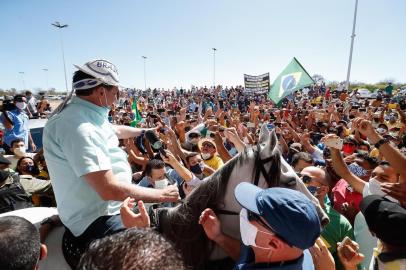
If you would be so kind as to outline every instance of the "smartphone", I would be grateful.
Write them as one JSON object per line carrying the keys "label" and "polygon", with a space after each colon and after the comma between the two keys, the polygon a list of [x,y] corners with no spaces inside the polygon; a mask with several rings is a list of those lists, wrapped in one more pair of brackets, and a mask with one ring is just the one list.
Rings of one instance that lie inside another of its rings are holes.
{"label": "smartphone", "polygon": [[168,157],[166,153],[166,152],[163,147],[161,147],[158,149],[161,154],[167,158]]}
{"label": "smartphone", "polygon": [[330,138],[326,140],[324,144],[325,144],[325,146],[333,148],[340,150],[342,149],[343,145],[343,140],[339,138]]}
{"label": "smartphone", "polygon": [[275,127],[275,125],[271,123],[267,124],[267,127],[269,131],[273,130]]}

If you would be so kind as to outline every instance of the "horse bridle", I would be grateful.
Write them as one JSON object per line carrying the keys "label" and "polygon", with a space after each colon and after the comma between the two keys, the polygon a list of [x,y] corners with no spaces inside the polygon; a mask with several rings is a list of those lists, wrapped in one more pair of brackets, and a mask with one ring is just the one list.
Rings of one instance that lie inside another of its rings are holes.
{"label": "horse bridle", "polygon": [[[258,186],[261,172],[264,177],[266,179],[270,178],[271,168],[270,168],[268,172],[266,170],[264,166],[266,164],[272,161],[273,159],[273,157],[272,156],[265,159],[259,159],[259,170],[256,170],[253,185]],[[217,214],[228,215],[239,215],[239,213],[233,211],[222,209],[220,209],[216,211]],[[260,144],[257,144],[257,148],[258,156],[260,153]]]}

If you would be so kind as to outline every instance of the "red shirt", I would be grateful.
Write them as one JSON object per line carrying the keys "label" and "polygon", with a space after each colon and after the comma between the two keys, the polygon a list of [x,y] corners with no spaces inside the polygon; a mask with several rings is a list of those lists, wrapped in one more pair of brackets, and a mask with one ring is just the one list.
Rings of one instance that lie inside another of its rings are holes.
{"label": "red shirt", "polygon": [[340,213],[342,213],[342,206],[345,202],[349,204],[354,203],[355,208],[359,211],[359,206],[363,198],[362,194],[352,190],[353,189],[349,185],[344,179],[340,179],[336,184],[332,190],[333,194],[334,202],[334,209]]}

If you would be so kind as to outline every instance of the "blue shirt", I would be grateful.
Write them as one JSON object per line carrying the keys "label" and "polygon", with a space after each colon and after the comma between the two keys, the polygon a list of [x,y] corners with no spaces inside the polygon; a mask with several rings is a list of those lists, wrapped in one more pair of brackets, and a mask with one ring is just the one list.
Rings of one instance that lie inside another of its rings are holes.
{"label": "blue shirt", "polygon": [[249,247],[242,244],[241,247],[241,254],[239,260],[238,260],[234,269],[237,270],[263,269],[291,270],[314,270],[313,260],[309,251],[304,249],[303,255],[297,259],[290,261],[286,261],[283,263],[255,263],[255,255],[253,249]]}
{"label": "blue shirt", "polygon": [[[28,143],[29,129],[28,124],[29,118],[27,114],[23,111],[18,110],[20,109],[14,109],[16,110],[9,111],[7,112],[8,116],[9,117],[13,124],[13,128],[9,130],[10,129],[5,129],[4,141],[7,145],[11,147],[11,143],[17,138],[24,139],[25,145],[27,149],[28,147]],[[5,120],[6,122],[4,115],[2,115],[1,119],[4,126]]]}
{"label": "blue shirt", "polygon": [[108,109],[101,107],[74,96],[71,102],[61,113],[49,119],[44,129],[43,141],[44,152],[56,199],[59,216],[64,224],[76,236],[81,235],[91,223],[101,216],[108,216],[118,214],[122,203],[117,201],[104,201],[92,187],[86,181],[83,176],[93,172],[111,170],[119,182],[131,183],[131,169],[128,163],[126,154],[119,146],[119,142],[113,126],[108,121]]}

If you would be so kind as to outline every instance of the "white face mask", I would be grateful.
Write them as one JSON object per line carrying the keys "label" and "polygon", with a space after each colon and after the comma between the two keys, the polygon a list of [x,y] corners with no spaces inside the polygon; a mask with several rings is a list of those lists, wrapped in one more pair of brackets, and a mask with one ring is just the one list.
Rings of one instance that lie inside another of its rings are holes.
{"label": "white face mask", "polygon": [[[250,223],[248,219],[248,212],[247,210],[243,208],[240,212],[240,229],[242,241],[246,246],[251,246],[260,248],[265,249],[270,249],[268,248],[260,247],[256,245],[256,236],[258,231],[257,227]],[[260,231],[264,233],[271,235],[275,235],[274,234],[266,232]]]}
{"label": "white face mask", "polygon": [[211,154],[209,153],[201,153],[202,158],[205,160],[207,160],[211,158]]}
{"label": "white face mask", "polygon": [[24,102],[17,102],[16,105],[17,108],[21,110],[25,110],[27,106],[28,105]]}
{"label": "white face mask", "polygon": [[24,157],[26,153],[26,150],[24,146],[17,148],[14,149],[14,153],[15,155],[20,157]]}
{"label": "white face mask", "polygon": [[156,189],[163,189],[167,187],[169,182],[168,181],[166,178],[161,180],[155,181],[155,185],[154,183]]}
{"label": "white face mask", "polygon": [[380,184],[380,182],[375,178],[371,178],[369,181],[368,188],[369,186],[369,194],[372,195],[377,195],[382,196],[386,198],[391,201],[398,203],[399,201],[394,198],[390,196],[386,193],[382,191]]}

